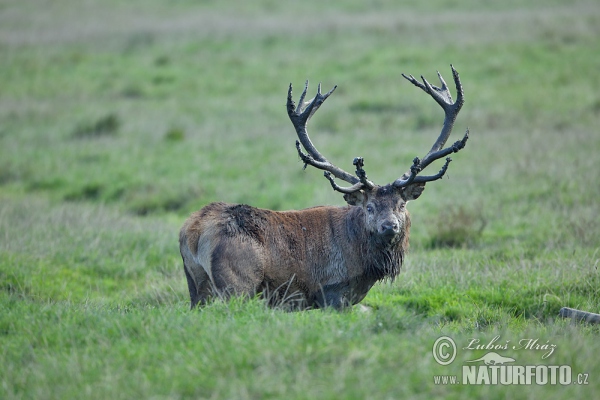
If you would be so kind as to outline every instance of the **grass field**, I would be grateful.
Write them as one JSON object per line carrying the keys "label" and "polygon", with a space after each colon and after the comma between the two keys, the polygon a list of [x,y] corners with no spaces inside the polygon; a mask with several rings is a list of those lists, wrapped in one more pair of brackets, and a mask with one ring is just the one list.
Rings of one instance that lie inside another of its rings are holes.
{"label": "grass field", "polygon": [[[479,398],[494,399],[588,399],[600,390],[599,328],[556,318],[563,305],[600,313],[600,131],[600,4],[596,1],[460,1],[357,1],[143,1],[5,0],[0,2],[0,399],[262,398],[385,399]],[[460,72],[467,99],[450,140],[457,140],[468,126],[472,137],[450,166],[447,179],[429,184],[421,199],[408,205],[412,215],[411,250],[397,281],[377,284],[363,302],[371,310],[286,312],[268,309],[261,300],[218,302],[191,312],[178,246],[178,230],[189,213],[212,201],[238,202],[279,210],[345,203],[317,170],[303,170],[294,146],[295,134],[284,107],[290,81],[298,93],[304,81],[339,87],[310,123],[311,138],[331,161],[348,171],[355,156],[364,156],[369,177],[381,185],[392,181],[428,150],[438,134],[444,117],[437,104],[401,77],[401,72],[434,80],[437,69],[450,81],[450,63]],[[587,374],[587,385],[435,385],[434,375],[461,375],[462,366],[489,351],[465,349],[473,338],[487,344],[499,335],[498,343],[511,346],[499,354],[516,359],[515,365],[569,365],[575,381],[580,373]],[[449,336],[457,343],[457,359],[448,367],[436,363],[431,350],[438,336]],[[512,349],[527,338],[556,348],[544,359],[545,349]]]}

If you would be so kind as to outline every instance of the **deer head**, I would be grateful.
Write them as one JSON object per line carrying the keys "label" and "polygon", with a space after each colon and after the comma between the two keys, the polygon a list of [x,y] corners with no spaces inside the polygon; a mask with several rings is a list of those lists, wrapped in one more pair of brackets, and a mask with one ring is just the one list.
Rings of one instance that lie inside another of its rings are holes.
{"label": "deer head", "polygon": [[[468,128],[463,138],[447,148],[443,148],[451,132],[457,116],[464,102],[463,90],[458,73],[451,65],[458,98],[453,102],[449,89],[438,71],[441,87],[431,85],[425,78],[421,77],[422,84],[411,75],[407,76],[402,74],[404,78],[430,95],[444,110],[445,116],[441,133],[427,154],[421,159],[415,157],[408,171],[392,182],[383,186],[378,185],[369,180],[364,169],[364,161],[362,157],[356,157],[353,162],[356,169],[354,176],[329,162],[316,148],[309,138],[306,127],[308,121],[325,101],[335,90],[337,86],[325,94],[321,94],[321,87],[319,83],[316,96],[308,102],[304,102],[308,87],[307,80],[297,107],[293,101],[291,83],[288,91],[287,108],[288,114],[295,128],[298,138],[296,145],[298,153],[305,166],[309,165],[324,171],[324,175],[330,182],[333,189],[343,194],[348,205],[362,207],[366,229],[383,243],[392,244],[402,239],[410,223],[406,207],[408,201],[417,199],[423,191],[426,183],[443,177],[451,160],[448,156],[464,148],[469,136]],[[444,165],[437,174],[425,176],[419,174],[432,162],[443,157],[447,157]],[[348,187],[341,187],[335,181],[335,177],[352,185]]]}

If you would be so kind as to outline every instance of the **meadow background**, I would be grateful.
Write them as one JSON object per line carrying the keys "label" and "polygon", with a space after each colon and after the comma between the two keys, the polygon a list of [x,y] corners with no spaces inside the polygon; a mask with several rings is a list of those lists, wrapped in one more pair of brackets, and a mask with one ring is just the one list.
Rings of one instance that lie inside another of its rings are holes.
{"label": "meadow background", "polygon": [[[600,4],[596,1],[378,1],[146,1],[4,0],[0,2],[0,399],[261,398],[394,399],[398,398],[587,399],[600,390],[599,328],[556,318],[562,305],[599,313],[600,207]],[[294,83],[297,97],[305,80],[339,88],[313,118],[308,129],[318,148],[334,163],[348,171],[355,156],[364,156],[369,177],[381,185],[395,179],[432,145],[444,116],[435,102],[400,76],[402,72],[436,81],[436,69],[451,82],[450,63],[460,72],[467,100],[455,125],[454,142],[469,127],[472,135],[465,150],[455,155],[446,179],[429,184],[421,199],[409,204],[413,222],[410,254],[397,281],[377,284],[363,302],[372,310],[287,312],[266,308],[262,300],[217,302],[191,312],[178,247],[178,231],[188,214],[212,201],[238,202],[279,210],[345,203],[316,169],[303,170],[294,146],[295,134],[284,109],[288,84]],[[502,343],[528,338],[558,345],[552,357],[542,361],[540,351],[500,351],[521,365],[570,365],[574,373],[589,373],[589,386],[435,386],[434,374],[460,375],[462,364],[487,352],[459,350],[454,364],[440,367],[432,357],[432,344],[442,334],[454,338],[459,347],[475,337],[485,343],[500,334]]]}

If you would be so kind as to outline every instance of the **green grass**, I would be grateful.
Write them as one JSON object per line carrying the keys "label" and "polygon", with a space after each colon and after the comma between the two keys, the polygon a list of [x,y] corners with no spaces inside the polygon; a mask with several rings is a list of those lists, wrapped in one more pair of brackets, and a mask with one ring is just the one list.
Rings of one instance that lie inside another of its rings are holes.
{"label": "green grass", "polygon": [[[559,2],[407,2],[400,6],[395,1],[287,2],[145,1],[78,2],[63,0],[41,7],[36,1],[6,1],[0,4],[0,396],[4,398],[391,398],[588,398],[600,389],[599,328],[556,319],[563,305],[599,313],[600,213],[599,60],[600,8],[595,1]],[[284,110],[288,84],[293,83],[297,98],[305,80],[338,89],[310,122],[311,138],[333,163],[348,170],[354,157],[363,155],[369,177],[381,185],[395,179],[432,145],[443,120],[438,105],[400,76],[402,72],[434,80],[437,69],[449,80],[451,62],[461,74],[467,100],[455,126],[455,141],[468,126],[472,134],[466,149],[455,155],[445,180],[429,184],[422,198],[408,205],[412,216],[411,249],[400,277],[375,286],[363,302],[371,311],[285,313],[267,308],[259,299],[214,303],[191,313],[177,242],[178,229],[191,212],[212,201],[240,202],[280,210],[344,202],[317,170],[302,170],[294,145],[295,135]],[[446,334],[463,347],[474,337],[485,343],[497,335],[513,344],[526,337],[558,345],[548,361],[535,351],[501,351],[522,365],[570,365],[574,373],[589,373],[588,386],[435,386],[433,375],[458,375],[462,363],[486,353],[459,349],[456,362],[446,367],[437,364],[431,354],[434,341]]]}

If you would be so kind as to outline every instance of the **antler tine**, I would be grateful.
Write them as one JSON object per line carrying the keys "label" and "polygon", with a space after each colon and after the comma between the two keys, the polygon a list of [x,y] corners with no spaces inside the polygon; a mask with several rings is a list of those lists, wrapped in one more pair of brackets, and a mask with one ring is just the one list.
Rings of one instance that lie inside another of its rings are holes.
{"label": "antler tine", "polygon": [[438,173],[434,175],[428,176],[417,176],[418,172],[420,172],[419,163],[419,159],[415,158],[413,165],[411,168],[411,172],[407,179],[399,179],[394,182],[394,186],[398,188],[405,187],[413,183],[424,183],[437,180],[442,178],[445,174],[447,170],[449,163],[453,160],[448,156],[445,163]]}
{"label": "antler tine", "polygon": [[[321,84],[318,85],[317,93],[313,99],[306,103],[304,101],[308,88],[308,81],[306,81],[298,106],[295,105],[292,94],[292,85],[291,83],[288,90],[287,105],[287,111],[290,119],[295,128],[298,138],[296,142],[296,146],[299,156],[306,166],[311,165],[314,167],[325,171],[325,177],[330,180],[333,188],[338,191],[344,193],[352,193],[366,187],[371,188],[375,185],[366,178],[366,174],[362,168],[363,164],[357,165],[357,176],[352,175],[329,162],[316,148],[310,139],[308,135],[306,126],[308,121],[312,116],[337,87],[336,85],[328,92],[324,94],[321,93]],[[334,183],[332,175],[353,185],[348,188],[343,188]],[[307,155],[302,150],[300,144],[306,149]]]}
{"label": "antler tine", "polygon": [[324,175],[329,181],[333,189],[339,192],[346,194],[350,194],[355,192],[361,190],[364,186],[362,182],[359,182],[349,187],[342,187],[336,184],[334,178],[330,175],[333,175],[329,172],[325,170]]}
{"label": "antler tine", "polygon": [[410,170],[406,172],[403,176],[394,182],[394,186],[403,187],[411,183],[423,183],[442,178],[447,169],[450,158],[437,175],[417,177],[416,175],[434,161],[450,154],[458,151],[465,146],[469,136],[469,131],[467,130],[462,140],[456,142],[448,148],[442,149],[451,133],[453,126],[458,114],[464,103],[464,94],[459,75],[455,68],[451,64],[451,68],[457,92],[457,98],[455,102],[452,101],[452,97],[446,83],[439,72],[437,73],[442,87],[437,87],[430,84],[425,78],[421,76],[423,84],[410,75],[401,74],[404,78],[430,95],[442,108],[445,114],[444,123],[439,136],[425,157],[419,161],[417,173],[415,171],[417,166],[414,161]]}
{"label": "antler tine", "polygon": [[[408,172],[404,174],[401,178],[397,179],[393,184],[394,186],[399,188],[407,186],[412,183],[413,183],[416,178],[417,174],[421,171],[420,163],[420,159],[416,156],[413,160],[413,164]],[[402,178],[407,177],[404,179]]]}
{"label": "antler tine", "polygon": [[353,161],[353,163],[356,167],[356,175],[358,176],[360,181],[350,187],[345,188],[340,186],[336,184],[330,173],[327,171],[324,172],[324,176],[329,180],[334,190],[346,194],[350,194],[362,189],[366,188],[370,190],[374,188],[375,184],[368,179],[365,170],[363,169],[364,165],[364,159],[361,157],[356,157]]}
{"label": "antler tine", "polygon": [[[309,82],[310,81],[306,80],[303,92],[302,92],[298,105],[296,109],[296,113],[300,113],[301,109],[304,104],[304,100],[308,89]],[[292,95],[291,91],[292,87],[291,82],[288,94],[288,99],[290,99]],[[292,105],[293,103],[293,97],[292,99]]]}

